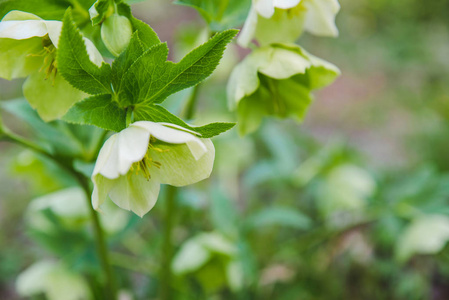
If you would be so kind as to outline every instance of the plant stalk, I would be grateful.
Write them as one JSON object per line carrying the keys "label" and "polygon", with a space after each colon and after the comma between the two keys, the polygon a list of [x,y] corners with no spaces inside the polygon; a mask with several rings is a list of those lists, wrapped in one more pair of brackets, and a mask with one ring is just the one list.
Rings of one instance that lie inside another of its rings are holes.
{"label": "plant stalk", "polygon": [[60,159],[54,156],[45,149],[38,145],[11,132],[8,128],[4,127],[1,138],[6,141],[12,142],[41,154],[50,159],[63,169],[71,174],[75,178],[82,188],[86,195],[87,205],[89,209],[94,228],[97,253],[100,260],[104,275],[106,279],[107,299],[116,300],[116,288],[111,265],[109,259],[105,240],[103,232],[97,212],[94,210],[90,200],[91,198],[91,191],[88,180],[83,174],[77,171]]}
{"label": "plant stalk", "polygon": [[171,288],[172,270],[171,268],[173,256],[173,251],[172,234],[174,225],[176,210],[176,197],[177,191],[176,187],[168,185],[167,190],[165,208],[165,215],[164,222],[165,226],[164,231],[162,251],[162,262],[160,272],[160,294],[162,300],[167,300],[172,299],[172,286]]}

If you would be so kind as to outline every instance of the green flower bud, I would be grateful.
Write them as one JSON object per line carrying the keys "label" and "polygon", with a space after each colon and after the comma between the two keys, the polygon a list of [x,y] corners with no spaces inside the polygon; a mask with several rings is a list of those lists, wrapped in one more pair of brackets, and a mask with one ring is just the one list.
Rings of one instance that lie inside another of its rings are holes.
{"label": "green flower bud", "polygon": [[101,27],[101,37],[108,50],[115,56],[119,56],[119,55],[128,45],[131,38],[132,32],[132,27],[131,23],[127,17],[115,14],[113,14],[104,21]]}

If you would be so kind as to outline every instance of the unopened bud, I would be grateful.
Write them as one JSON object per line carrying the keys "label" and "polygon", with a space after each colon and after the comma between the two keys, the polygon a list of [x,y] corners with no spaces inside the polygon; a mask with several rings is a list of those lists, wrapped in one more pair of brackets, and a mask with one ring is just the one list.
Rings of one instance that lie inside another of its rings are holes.
{"label": "unopened bud", "polygon": [[131,38],[132,32],[132,27],[131,23],[127,17],[115,14],[114,14],[105,19],[101,27],[101,37],[104,43],[107,48],[113,55],[117,57],[128,45]]}

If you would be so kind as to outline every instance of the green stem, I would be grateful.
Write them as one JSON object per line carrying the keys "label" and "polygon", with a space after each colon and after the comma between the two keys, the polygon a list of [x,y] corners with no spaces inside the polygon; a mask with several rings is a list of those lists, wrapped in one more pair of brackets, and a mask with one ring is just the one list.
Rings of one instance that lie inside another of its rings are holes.
{"label": "green stem", "polygon": [[83,174],[74,169],[62,160],[50,154],[47,150],[36,144],[13,133],[8,128],[3,128],[1,139],[21,145],[43,155],[52,160],[63,169],[71,174],[78,182],[86,194],[87,205],[89,208],[94,228],[96,245],[98,254],[106,280],[107,292],[108,299],[115,300],[116,298],[116,289],[111,266],[109,262],[108,253],[102,228],[96,211],[94,210],[90,200],[91,198],[91,192],[88,180]]}
{"label": "green stem", "polygon": [[[167,300],[172,299],[172,286],[171,282],[172,276],[172,271],[171,267],[173,258],[173,249],[172,234],[176,217],[177,209],[176,197],[177,193],[177,188],[169,185],[167,189],[165,207],[165,213],[164,222],[165,226],[164,230],[162,251],[162,262],[160,272],[160,295],[162,300]],[[182,117],[186,119],[193,119],[196,108],[199,92],[199,85],[196,85],[193,89],[191,94],[183,110]]]}
{"label": "green stem", "polygon": [[173,253],[172,232],[173,230],[176,211],[176,197],[177,191],[176,187],[172,186],[167,186],[167,190],[165,206],[165,215],[164,222],[165,226],[164,231],[162,251],[162,261],[160,273],[160,294],[162,300],[167,300],[172,299],[172,292],[171,284],[172,272],[171,267],[172,263]]}
{"label": "green stem", "polygon": [[194,86],[189,98],[188,99],[182,113],[183,117],[188,120],[192,119],[194,116],[198,100],[198,97],[200,84]]}
{"label": "green stem", "polygon": [[113,300],[117,299],[117,294],[115,281],[112,267],[110,261],[103,229],[102,228],[98,215],[98,214],[94,209],[91,202],[91,194],[92,192],[90,188],[89,183],[86,177],[80,173],[75,171],[72,173],[77,179],[84,191],[86,196],[86,203],[89,208],[90,213],[94,228],[95,239],[97,251],[106,281],[106,293],[107,299]]}

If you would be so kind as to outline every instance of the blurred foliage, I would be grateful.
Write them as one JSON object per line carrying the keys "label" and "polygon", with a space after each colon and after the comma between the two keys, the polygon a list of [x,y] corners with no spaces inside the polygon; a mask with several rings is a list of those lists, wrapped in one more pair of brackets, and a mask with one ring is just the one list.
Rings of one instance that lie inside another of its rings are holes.
{"label": "blurred foliage", "polygon": [[[338,136],[325,139],[313,136],[314,129],[323,124],[333,133],[335,124],[313,112],[304,127],[288,122],[267,119],[260,130],[249,137],[239,138],[234,130],[215,139],[216,161],[212,179],[179,191],[180,212],[177,218],[174,239],[176,250],[173,266],[160,266],[162,241],[164,194],[145,220],[111,208],[103,214],[113,263],[120,287],[131,287],[120,292],[135,299],[155,299],[158,286],[158,269],[172,267],[176,277],[173,283],[176,299],[327,299],[393,299],[398,300],[449,299],[449,171],[448,141],[449,127],[449,59],[449,0],[422,1],[341,0],[342,9],[337,20],[340,31],[339,39],[321,41],[308,35],[299,40],[305,48],[339,65],[343,72],[343,79],[335,84],[336,90],[345,84],[345,78],[361,78],[362,89],[377,88],[373,95],[334,106],[332,113],[344,112],[344,126],[379,135],[383,146],[391,136],[400,152],[384,157],[370,157],[350,131],[341,128]],[[42,274],[40,285],[33,287],[49,299],[63,299],[59,290],[51,290],[45,282],[55,276],[65,285],[64,296],[75,290],[88,298],[98,299],[98,287],[101,282],[90,223],[82,207],[86,199],[75,190],[73,179],[39,155],[2,143],[0,193],[0,299],[20,299],[15,290],[27,289],[27,278]],[[105,136],[100,131],[87,141],[91,127],[77,127],[57,122],[43,123],[22,100],[2,101],[4,122],[15,126],[15,130],[40,137],[42,145],[61,155],[68,153],[76,158],[76,165],[88,174],[95,156],[93,151]],[[236,63],[237,49],[231,49],[229,57],[200,91],[198,124],[212,115],[231,121],[235,117],[226,111],[224,83],[231,67]],[[197,20],[178,27],[183,40],[175,46],[177,58],[205,38]],[[175,109],[180,109],[190,90],[173,95],[167,102]],[[67,201],[77,214],[67,214],[60,201]],[[13,116],[7,113],[12,105],[20,115]],[[180,1],[190,6],[203,1]],[[217,16],[205,10],[213,23]],[[174,8],[156,0],[161,7]],[[315,104],[319,107],[323,92]]]}

